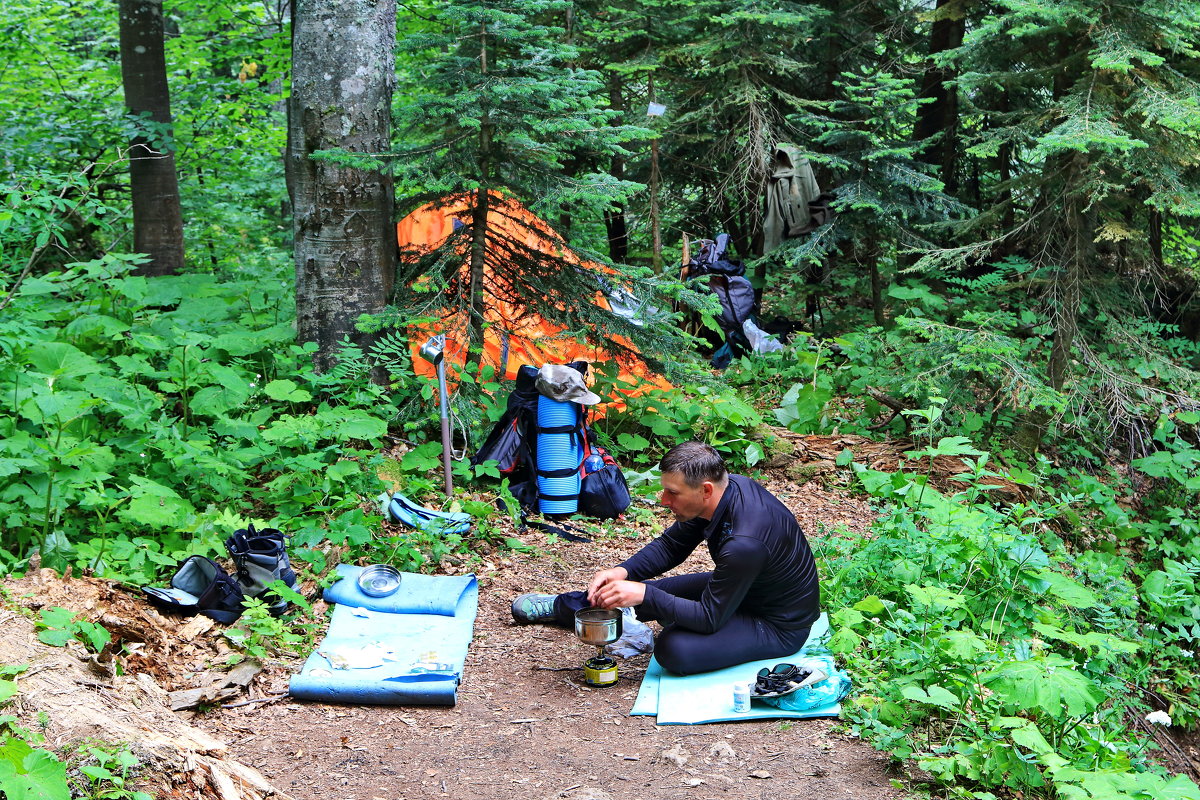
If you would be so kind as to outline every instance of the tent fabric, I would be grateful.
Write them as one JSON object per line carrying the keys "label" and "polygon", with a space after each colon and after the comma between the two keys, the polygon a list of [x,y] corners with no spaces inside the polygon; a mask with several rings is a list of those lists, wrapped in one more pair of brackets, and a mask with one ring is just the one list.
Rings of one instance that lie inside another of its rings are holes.
{"label": "tent fabric", "polygon": [[[536,312],[516,288],[500,282],[489,265],[484,272],[485,312],[485,337],[482,363],[495,367],[497,376],[514,380],[521,365],[565,364],[583,359],[598,368],[615,360],[619,367],[618,379],[635,387],[622,393],[630,397],[653,388],[670,389],[671,385],[647,366],[629,340],[614,336],[617,353],[561,335],[565,330]],[[601,287],[606,270],[602,265],[580,259],[549,226],[515,199],[492,192],[489,199],[488,228],[530,250],[549,254],[597,274],[597,287]],[[452,233],[472,219],[473,194],[463,194],[424,205],[397,223],[397,240],[405,257],[418,257],[441,246]],[[432,335],[446,333],[445,358],[449,372],[455,372],[465,361],[469,328],[467,312],[458,310],[433,324],[410,327],[410,345],[417,374],[433,376],[436,368],[419,357],[419,346]],[[608,298],[598,288],[591,301],[604,310],[613,310]]]}

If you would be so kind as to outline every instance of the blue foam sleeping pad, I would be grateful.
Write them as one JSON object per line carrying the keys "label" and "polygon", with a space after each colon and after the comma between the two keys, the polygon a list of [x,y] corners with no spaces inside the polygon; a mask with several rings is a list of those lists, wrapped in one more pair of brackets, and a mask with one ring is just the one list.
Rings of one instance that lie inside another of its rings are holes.
{"label": "blue foam sleeping pad", "polygon": [[[454,705],[477,612],[478,588],[475,576],[428,576],[403,572],[400,589],[388,598],[372,598],[362,594],[356,583],[361,568],[342,565],[336,568],[342,579],[325,590],[325,600],[336,603],[327,634],[289,684],[290,694],[298,699],[335,703],[397,705]],[[346,659],[361,658],[364,653],[383,655],[376,666],[346,668]]]}
{"label": "blue foam sleeping pad", "polygon": [[[578,432],[552,433],[538,432],[536,441],[538,470],[575,469],[573,474],[561,477],[548,477],[538,474],[536,480],[539,496],[539,511],[548,514],[574,514],[577,510],[581,479],[578,469],[583,459],[582,446]],[[571,427],[578,425],[580,412],[577,403],[557,401],[545,396],[538,396],[537,423],[539,428]],[[547,499],[540,495],[561,495],[567,499]]]}
{"label": "blue foam sleeping pad", "polygon": [[733,683],[740,681],[753,683],[759,670],[805,657],[808,650],[821,648],[829,633],[827,616],[823,613],[813,626],[808,640],[800,651],[792,656],[755,661],[706,673],[688,676],[679,676],[662,669],[656,659],[651,659],[630,715],[657,715],[657,725],[677,725],[760,719],[837,717],[840,713],[840,703],[803,711],[788,711],[768,705],[760,700],[752,699],[750,712],[734,712],[732,705]]}
{"label": "blue foam sleeping pad", "polygon": [[469,576],[454,577],[425,575],[414,573],[402,573],[400,587],[394,594],[384,597],[372,597],[365,594],[358,588],[357,581],[363,567],[342,564],[336,567],[336,572],[342,579],[324,590],[323,596],[326,602],[390,613],[429,614],[448,616],[455,616],[461,597],[466,587],[462,584]]}

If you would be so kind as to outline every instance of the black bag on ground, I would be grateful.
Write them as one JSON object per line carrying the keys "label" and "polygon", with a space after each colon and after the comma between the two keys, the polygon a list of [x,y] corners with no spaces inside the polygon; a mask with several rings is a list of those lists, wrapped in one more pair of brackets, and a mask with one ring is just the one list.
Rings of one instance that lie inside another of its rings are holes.
{"label": "black bag on ground", "polygon": [[471,466],[478,466],[490,460],[496,461],[501,474],[516,483],[533,475],[522,448],[525,424],[528,414],[533,413],[535,420],[538,394],[535,383],[539,369],[524,364],[518,371],[513,388],[506,401],[506,410],[470,461]]}
{"label": "black bag on ground", "polygon": [[585,456],[579,499],[579,513],[600,519],[610,519],[617,518],[628,508],[632,501],[627,484],[620,467],[609,453],[604,448],[588,444],[592,454],[602,456],[603,464],[599,469],[588,472],[586,466],[588,460]]}
{"label": "black bag on ground", "polygon": [[142,590],[155,606],[165,611],[190,615],[200,613],[224,624],[235,622],[243,611],[244,594],[237,581],[213,560],[203,556],[191,556],[180,564],[170,583],[170,588],[143,586]]}

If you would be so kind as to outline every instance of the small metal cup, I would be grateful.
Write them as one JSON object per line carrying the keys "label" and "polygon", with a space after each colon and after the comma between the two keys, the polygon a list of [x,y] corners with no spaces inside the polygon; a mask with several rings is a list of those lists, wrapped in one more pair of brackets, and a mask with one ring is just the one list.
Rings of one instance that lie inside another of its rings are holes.
{"label": "small metal cup", "polygon": [[623,632],[623,618],[621,609],[586,608],[576,612],[574,628],[576,636],[585,643],[598,647],[602,647],[619,640]]}
{"label": "small metal cup", "polygon": [[445,339],[445,335],[439,335],[433,337],[420,346],[419,351],[420,355],[426,360],[435,365],[442,361],[444,355]]}

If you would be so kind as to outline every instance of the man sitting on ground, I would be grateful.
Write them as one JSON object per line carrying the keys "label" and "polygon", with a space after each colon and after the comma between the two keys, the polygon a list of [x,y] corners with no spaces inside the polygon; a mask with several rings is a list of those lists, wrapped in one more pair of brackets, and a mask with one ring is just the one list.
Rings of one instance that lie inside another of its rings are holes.
{"label": "man sitting on ground", "polygon": [[[767,490],[747,477],[729,474],[719,453],[707,444],[691,441],[674,446],[660,462],[662,492],[658,501],[675,515],[676,522],[621,565],[595,573],[586,590],[553,595],[525,594],[513,601],[513,618],[522,623],[552,623],[573,628],[575,612],[586,607],[618,608],[633,607],[639,620],[658,620],[663,627],[654,650],[661,667],[684,676],[756,660],[789,656],[800,650],[819,614],[819,585],[813,555],[793,514]],[[715,564],[713,571],[653,579],[680,565],[703,540]]]}

